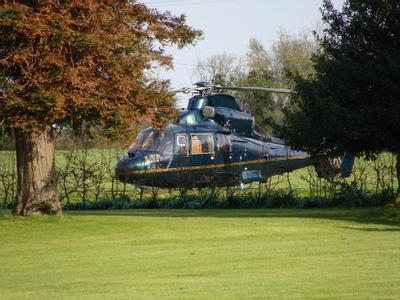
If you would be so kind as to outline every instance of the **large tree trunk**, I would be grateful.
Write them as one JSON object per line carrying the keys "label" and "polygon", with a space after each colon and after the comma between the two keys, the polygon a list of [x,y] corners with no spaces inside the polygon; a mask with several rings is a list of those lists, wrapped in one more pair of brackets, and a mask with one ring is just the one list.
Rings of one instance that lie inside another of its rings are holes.
{"label": "large tree trunk", "polygon": [[400,208],[400,153],[397,153],[396,156],[396,167],[397,181],[398,185],[397,192],[396,196],[394,200],[394,205],[399,208]]}
{"label": "large tree trunk", "polygon": [[13,209],[13,214],[25,216],[27,215],[48,214],[61,214],[61,205],[58,198],[55,165],[54,141],[53,130],[50,125],[35,131],[23,131],[19,129],[15,130],[17,160],[17,195]]}

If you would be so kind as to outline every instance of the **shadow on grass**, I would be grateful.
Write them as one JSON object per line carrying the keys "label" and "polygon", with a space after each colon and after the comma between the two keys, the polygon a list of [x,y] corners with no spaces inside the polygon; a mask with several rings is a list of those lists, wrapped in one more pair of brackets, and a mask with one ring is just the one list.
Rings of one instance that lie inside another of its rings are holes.
{"label": "shadow on grass", "polygon": [[400,210],[379,208],[371,209],[175,209],[143,209],[121,210],[97,211],[69,211],[65,213],[68,215],[95,216],[116,217],[114,216],[134,217],[179,218],[283,218],[309,218],[313,219],[347,221],[365,224],[388,225],[395,227],[390,230],[383,228],[366,228],[346,227],[349,229],[371,231],[400,231]]}
{"label": "shadow on grass", "polygon": [[[127,210],[75,211],[65,211],[65,216],[75,217],[73,216],[88,217],[92,216],[105,217],[132,217],[139,218],[143,217],[147,218],[151,217],[158,218],[242,218],[264,219],[273,218],[278,219],[297,218],[301,219],[305,218],[323,220],[349,221],[365,225],[382,225],[391,226],[385,228],[371,227],[339,226],[344,229],[370,232],[400,232],[400,209],[375,208],[365,209],[336,209],[326,208],[324,209],[131,209]],[[10,210],[0,209],[0,220],[4,220],[12,218]],[[56,218],[57,220],[61,217],[43,217],[49,220]]]}
{"label": "shadow on grass", "polygon": [[11,211],[7,209],[0,209],[0,219],[2,219],[9,218],[11,213]]}
{"label": "shadow on grass", "polygon": [[359,231],[372,232],[400,232],[400,227],[393,227],[387,228],[389,227],[384,228],[370,227],[367,228],[363,227],[342,226],[340,226],[341,228],[346,229]]}

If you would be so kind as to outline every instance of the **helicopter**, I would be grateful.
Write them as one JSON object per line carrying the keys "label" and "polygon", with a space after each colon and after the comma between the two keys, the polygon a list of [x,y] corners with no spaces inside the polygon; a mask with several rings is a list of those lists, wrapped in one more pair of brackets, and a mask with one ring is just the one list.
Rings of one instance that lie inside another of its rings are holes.
{"label": "helicopter", "polygon": [[269,177],[293,171],[311,165],[315,166],[318,176],[329,179],[341,172],[344,177],[350,176],[354,158],[346,154],[342,159],[330,160],[323,157],[311,157],[307,152],[291,149],[283,141],[273,137],[262,130],[260,126],[256,124],[253,116],[243,111],[234,97],[223,92],[224,90],[245,91],[260,91],[291,94],[293,90],[280,88],[244,87],[213,85],[203,82],[199,82],[189,87],[171,91],[171,93],[180,93],[193,94],[188,103],[187,109],[181,112],[176,122],[167,126],[163,129],[147,128],[140,132],[124,156],[118,159],[115,169],[117,178],[122,182],[135,184],[139,186],[149,186],[165,188],[180,188],[227,187],[248,184],[254,182],[265,182]]}

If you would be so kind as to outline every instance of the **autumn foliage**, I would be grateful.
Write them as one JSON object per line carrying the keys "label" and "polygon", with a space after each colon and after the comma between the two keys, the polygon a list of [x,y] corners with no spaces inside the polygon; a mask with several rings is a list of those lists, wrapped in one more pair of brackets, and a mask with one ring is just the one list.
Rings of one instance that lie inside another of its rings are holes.
{"label": "autumn foliage", "polygon": [[28,129],[42,126],[46,124],[78,124],[84,120],[92,122],[102,122],[107,126],[121,126],[128,127],[134,122],[145,119],[159,125],[174,111],[171,96],[166,92],[167,84],[151,79],[150,68],[155,64],[171,66],[171,57],[163,53],[166,45],[175,44],[181,47],[194,42],[201,34],[186,25],[184,16],[176,17],[166,13],[160,13],[134,1],[109,0],[105,1],[86,0],[82,1],[51,1],[1,1],[0,16],[0,84],[5,93],[0,99],[0,120],[10,127]]}

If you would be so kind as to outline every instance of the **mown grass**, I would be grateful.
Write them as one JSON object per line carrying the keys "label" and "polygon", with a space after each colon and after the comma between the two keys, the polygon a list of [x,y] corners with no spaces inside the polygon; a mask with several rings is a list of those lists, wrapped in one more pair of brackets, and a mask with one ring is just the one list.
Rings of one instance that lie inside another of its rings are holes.
{"label": "mown grass", "polygon": [[0,210],[0,299],[7,299],[240,299],[397,299],[400,294],[400,213],[395,210],[324,210],[140,210],[80,212],[68,212],[62,217],[38,217],[20,218],[11,216],[9,211]]}

